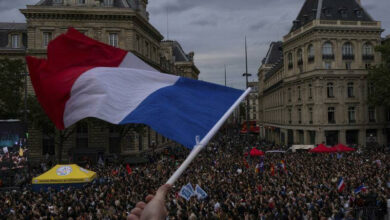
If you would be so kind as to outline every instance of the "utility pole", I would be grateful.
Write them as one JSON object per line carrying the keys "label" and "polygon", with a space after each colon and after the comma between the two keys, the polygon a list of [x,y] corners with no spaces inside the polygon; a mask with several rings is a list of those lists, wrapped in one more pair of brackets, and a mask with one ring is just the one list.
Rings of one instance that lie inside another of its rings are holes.
{"label": "utility pole", "polygon": [[[246,106],[246,132],[247,130],[246,136],[246,140],[249,145],[249,129],[250,125],[249,120],[249,99],[250,95],[249,94],[246,98],[247,101]],[[246,70],[243,76],[245,76],[246,80],[246,89],[247,89],[249,85],[248,84],[248,77],[252,75],[248,73],[248,67],[247,50],[247,44],[246,35],[245,37],[245,62]]]}
{"label": "utility pole", "polygon": [[227,86],[227,82],[226,69],[226,65],[224,65],[225,72],[224,75],[225,82],[225,86]]}

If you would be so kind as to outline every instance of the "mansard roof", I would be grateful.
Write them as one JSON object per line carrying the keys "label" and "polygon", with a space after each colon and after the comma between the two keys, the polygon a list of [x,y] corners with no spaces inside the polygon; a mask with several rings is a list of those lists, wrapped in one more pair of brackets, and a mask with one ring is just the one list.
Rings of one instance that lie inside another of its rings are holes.
{"label": "mansard roof", "polygon": [[300,12],[297,17],[293,22],[293,25],[290,32],[294,31],[298,29],[308,23],[314,20],[334,20],[357,21],[374,21],[372,17],[365,10],[360,3],[360,0],[306,0],[302,7]]}
{"label": "mansard roof", "polygon": [[278,62],[283,56],[282,47],[283,43],[280,41],[276,41],[278,42],[273,42],[271,43],[268,51],[266,56],[263,60],[262,63],[265,64],[274,64]]}
{"label": "mansard roof", "polygon": [[[113,7],[122,8],[132,8],[134,9],[138,8],[138,4],[139,0],[113,0]],[[65,1],[63,0],[60,2],[62,3],[56,3],[55,0],[41,0],[35,5],[50,6],[56,6],[63,3]],[[100,2],[105,2],[102,0],[100,0]]]}
{"label": "mansard roof", "polygon": [[27,24],[25,23],[12,23],[0,22],[0,48],[2,49],[7,47],[9,40],[9,34],[15,31],[21,33],[22,33],[22,40],[23,46],[26,46],[27,44]]}

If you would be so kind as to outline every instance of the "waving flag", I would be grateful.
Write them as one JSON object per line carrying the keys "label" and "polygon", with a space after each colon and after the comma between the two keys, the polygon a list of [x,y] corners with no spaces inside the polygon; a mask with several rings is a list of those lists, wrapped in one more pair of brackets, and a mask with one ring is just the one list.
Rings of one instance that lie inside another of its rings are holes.
{"label": "waving flag", "polygon": [[275,169],[274,164],[271,164],[270,173],[271,171],[271,176],[274,176],[275,174]]}
{"label": "waving flag", "polygon": [[345,187],[345,183],[343,178],[341,177],[338,183],[337,190],[338,188],[338,192],[342,192],[343,191]]}
{"label": "waving flag", "polygon": [[365,192],[367,189],[368,188],[363,185],[354,190],[354,193],[357,194],[361,192]]}
{"label": "waving flag", "polygon": [[285,160],[281,160],[281,168],[285,171],[283,172],[287,173],[286,165],[284,161]]}
{"label": "waving flag", "polygon": [[176,141],[189,148],[193,148],[196,143],[195,137],[199,136],[201,140],[243,93],[243,91],[201,81],[189,79],[159,72],[131,53],[99,42],[85,36],[74,29],[69,29],[67,33],[62,35],[51,41],[48,47],[48,60],[26,57],[33,86],[39,102],[48,116],[59,129],[64,129],[85,118],[94,117],[115,124],[140,123],[148,125],[158,132],[166,137]]}

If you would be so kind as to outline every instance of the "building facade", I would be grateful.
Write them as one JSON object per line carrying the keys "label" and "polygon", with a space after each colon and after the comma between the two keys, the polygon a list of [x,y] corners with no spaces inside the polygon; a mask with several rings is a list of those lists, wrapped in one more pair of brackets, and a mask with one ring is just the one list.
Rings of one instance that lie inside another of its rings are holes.
{"label": "building facade", "polygon": [[283,39],[280,51],[276,51],[271,48],[278,42],[272,44],[265,60],[270,56],[280,55],[275,62],[269,64],[264,61],[259,69],[259,88],[260,124],[265,128],[261,135],[267,140],[283,145],[300,144],[314,144],[325,143],[330,146],[339,143],[365,146],[375,144],[385,145],[390,143],[389,138],[390,119],[388,110],[381,107],[368,105],[367,99],[374,86],[367,83],[368,68],[381,62],[380,54],[374,51],[374,47],[381,44],[381,23],[375,20],[368,14],[357,0],[306,0],[290,31]]}
{"label": "building facade", "polygon": [[258,97],[259,92],[258,87],[258,82],[254,81],[252,82],[248,82],[248,85],[251,89],[251,91],[248,96],[249,102],[249,120],[252,121],[257,121],[258,119]]}
{"label": "building facade", "polygon": [[[21,13],[26,17],[26,24],[0,23],[0,57],[18,58],[23,59],[26,54],[38,57],[45,57],[47,47],[50,41],[61,34],[66,32],[69,27],[73,27],[87,36],[116,47],[132,52],[148,64],[163,72],[177,75],[185,69],[185,76],[197,79],[199,72],[193,61],[193,52],[186,54],[182,49],[179,43],[175,41],[175,44],[169,45],[162,41],[163,37],[158,30],[149,23],[149,15],[147,11],[148,0],[41,0],[35,5],[28,5],[26,9],[20,9]],[[78,123],[73,127],[74,131],[65,142],[60,150],[55,142],[54,138],[35,128],[30,124],[29,134],[30,156],[31,160],[39,160],[47,155],[57,156],[61,150],[63,160],[69,160],[75,150],[85,154],[99,153],[125,155],[135,154],[153,147],[162,146],[173,143],[146,126],[138,126],[134,129],[125,129],[114,126],[103,126],[90,123]],[[175,55],[167,56],[165,50],[171,50],[184,56],[188,60],[178,60]],[[33,89],[30,82],[28,88],[29,93],[33,95]],[[124,137],[123,131],[128,131]]]}

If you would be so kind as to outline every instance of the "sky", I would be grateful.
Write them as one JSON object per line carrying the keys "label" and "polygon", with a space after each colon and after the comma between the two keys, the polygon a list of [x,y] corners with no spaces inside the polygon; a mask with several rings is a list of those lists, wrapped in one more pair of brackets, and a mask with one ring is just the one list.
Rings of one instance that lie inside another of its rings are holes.
{"label": "sky", "polygon": [[[201,72],[198,79],[221,84],[224,84],[224,64],[227,69],[227,85],[233,87],[241,89],[245,88],[245,79],[242,75],[245,71],[245,36],[247,37],[248,53],[248,72],[252,74],[249,81],[257,81],[257,72],[271,42],[280,40],[286,35],[305,0],[149,0],[148,10],[150,15],[150,21],[168,40],[177,40],[186,52],[195,51],[195,63]],[[388,12],[390,5],[390,0],[361,0],[364,7],[374,19],[382,22],[383,37],[390,34],[390,16]],[[28,4],[35,4],[39,0],[0,0],[0,22],[25,22],[24,16],[18,10]]]}

